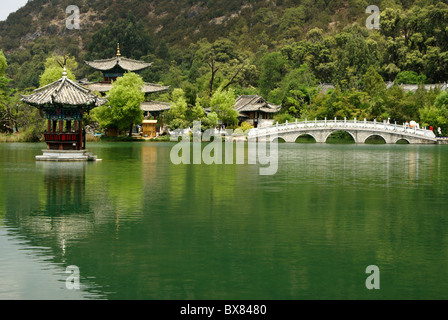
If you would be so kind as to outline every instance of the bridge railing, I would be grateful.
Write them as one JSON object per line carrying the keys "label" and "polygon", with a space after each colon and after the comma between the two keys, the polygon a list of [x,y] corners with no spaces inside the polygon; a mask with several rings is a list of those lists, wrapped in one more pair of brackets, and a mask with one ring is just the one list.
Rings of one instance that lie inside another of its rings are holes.
{"label": "bridge railing", "polygon": [[281,124],[277,124],[273,126],[262,128],[253,129],[249,132],[249,136],[259,136],[268,135],[274,133],[280,133],[286,131],[296,130],[317,129],[355,129],[360,130],[365,129],[374,131],[399,133],[409,135],[414,135],[429,138],[434,138],[436,137],[433,131],[416,127],[418,126],[411,127],[408,125],[401,125],[384,121],[383,122],[362,120],[336,120],[338,119],[330,120],[327,119],[323,120],[315,120],[309,121],[311,120],[288,122]]}

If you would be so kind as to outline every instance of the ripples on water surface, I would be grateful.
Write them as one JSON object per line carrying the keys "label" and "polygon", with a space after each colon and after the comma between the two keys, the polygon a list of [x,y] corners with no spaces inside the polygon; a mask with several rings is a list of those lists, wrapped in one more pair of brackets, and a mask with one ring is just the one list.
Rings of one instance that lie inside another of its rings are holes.
{"label": "ripples on water surface", "polygon": [[[333,145],[279,144],[279,170],[275,176],[260,176],[258,165],[172,165],[169,156],[172,143],[89,144],[89,149],[104,161],[97,163],[37,163],[33,160],[43,146],[39,144],[0,144],[0,299],[371,299],[448,299],[448,239],[447,234],[448,146]],[[365,286],[367,265],[377,265],[381,272],[381,290],[368,291]],[[81,274],[81,290],[67,290],[65,268],[70,265],[79,266]]]}

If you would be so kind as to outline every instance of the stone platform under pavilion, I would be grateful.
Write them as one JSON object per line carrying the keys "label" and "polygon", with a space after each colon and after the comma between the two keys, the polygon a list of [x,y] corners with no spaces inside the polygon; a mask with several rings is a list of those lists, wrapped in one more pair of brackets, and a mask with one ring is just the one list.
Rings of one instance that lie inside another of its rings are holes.
{"label": "stone platform under pavilion", "polygon": [[60,162],[81,161],[102,161],[94,155],[86,150],[42,150],[44,154],[40,156],[36,156],[36,161],[51,161]]}

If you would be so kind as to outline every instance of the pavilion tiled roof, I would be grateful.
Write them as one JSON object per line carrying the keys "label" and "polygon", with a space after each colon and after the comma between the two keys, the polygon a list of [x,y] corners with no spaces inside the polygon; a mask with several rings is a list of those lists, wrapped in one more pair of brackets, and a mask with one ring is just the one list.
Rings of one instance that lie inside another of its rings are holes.
{"label": "pavilion tiled roof", "polygon": [[146,102],[142,103],[140,107],[142,111],[149,112],[160,112],[171,109],[170,108],[170,103],[157,101],[149,101],[151,102]]}
{"label": "pavilion tiled roof", "polygon": [[90,61],[85,61],[86,64],[97,70],[104,71],[113,70],[116,66],[120,66],[123,69],[127,71],[133,72],[142,70],[150,67],[153,63],[148,63],[141,61],[125,58],[118,55],[117,57],[106,59]]}
{"label": "pavilion tiled roof", "polygon": [[324,93],[324,94],[328,93],[329,90],[334,90],[335,88],[335,86],[333,84],[329,83],[323,83],[318,86],[320,88],[320,92]]}
{"label": "pavilion tiled roof", "polygon": [[[98,82],[96,83],[84,83],[83,85],[90,89],[90,90],[95,91],[102,93],[110,91],[112,87],[112,83],[104,83]],[[169,90],[170,86],[164,86],[157,84],[148,83],[144,83],[142,90],[145,93],[154,93]]]}
{"label": "pavilion tiled roof", "polygon": [[57,105],[64,107],[74,107],[83,106],[89,109],[105,104],[107,100],[92,93],[92,91],[69,79],[64,75],[62,78],[52,83],[37,89],[30,95],[23,95],[21,100],[26,103],[33,106],[38,107]]}
{"label": "pavilion tiled roof", "polygon": [[165,91],[169,90],[170,87],[168,86],[163,86],[159,84],[146,83],[145,81],[142,91],[146,93],[152,93]]}
{"label": "pavilion tiled roof", "polygon": [[240,113],[245,112],[252,112],[259,111],[267,113],[276,113],[280,111],[281,106],[275,105],[269,103],[260,96],[258,95],[242,95],[236,99],[234,109]]}

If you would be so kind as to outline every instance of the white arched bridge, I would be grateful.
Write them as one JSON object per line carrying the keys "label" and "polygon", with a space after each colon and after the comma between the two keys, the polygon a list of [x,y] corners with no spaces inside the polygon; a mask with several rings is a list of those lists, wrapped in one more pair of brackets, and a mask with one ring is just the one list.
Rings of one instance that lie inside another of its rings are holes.
{"label": "white arched bridge", "polygon": [[324,120],[304,121],[279,124],[268,127],[251,129],[248,134],[248,139],[255,139],[258,141],[272,141],[276,139],[282,139],[286,142],[295,142],[300,136],[310,136],[314,138],[317,143],[325,143],[331,134],[338,131],[343,131],[349,133],[356,143],[365,143],[371,137],[381,137],[388,144],[395,144],[399,141],[404,141],[410,144],[437,144],[436,136],[432,130],[421,129],[416,126],[412,127],[408,125],[399,125],[395,123],[371,121],[345,120],[328,120]]}

